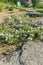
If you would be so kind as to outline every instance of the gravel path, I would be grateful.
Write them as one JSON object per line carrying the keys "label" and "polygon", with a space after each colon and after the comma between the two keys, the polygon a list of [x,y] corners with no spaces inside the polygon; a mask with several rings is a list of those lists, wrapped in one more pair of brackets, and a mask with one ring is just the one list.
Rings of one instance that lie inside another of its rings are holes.
{"label": "gravel path", "polygon": [[15,50],[13,53],[9,54],[5,54],[5,57],[4,58],[0,60],[0,65],[43,65],[43,42],[28,42],[21,47]]}

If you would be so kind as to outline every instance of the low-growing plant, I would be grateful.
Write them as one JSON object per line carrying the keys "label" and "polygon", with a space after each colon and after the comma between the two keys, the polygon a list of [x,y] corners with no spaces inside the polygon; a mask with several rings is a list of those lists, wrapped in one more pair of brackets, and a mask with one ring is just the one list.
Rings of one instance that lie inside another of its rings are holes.
{"label": "low-growing plant", "polygon": [[[43,35],[43,33],[42,35],[43,29],[38,28],[38,25],[37,27],[33,27],[33,26],[28,24],[27,22],[26,24],[27,20],[25,17],[27,16],[17,15],[11,15],[11,17],[10,15],[8,19],[7,17],[4,21],[4,23],[0,24],[0,43],[13,44],[18,44],[23,42],[27,42],[29,40],[41,39]],[[26,20],[25,25],[24,23],[23,19],[24,20],[25,18]],[[37,24],[39,25],[38,22]],[[19,19],[19,17],[20,17],[20,18]],[[30,17],[30,19],[31,19],[31,18]],[[28,19],[28,21],[29,21],[29,20]],[[41,24],[41,26],[42,26],[42,25]]]}
{"label": "low-growing plant", "polygon": [[40,34],[39,33],[35,31],[34,34],[33,40],[35,39],[39,40],[37,39],[40,39]]}

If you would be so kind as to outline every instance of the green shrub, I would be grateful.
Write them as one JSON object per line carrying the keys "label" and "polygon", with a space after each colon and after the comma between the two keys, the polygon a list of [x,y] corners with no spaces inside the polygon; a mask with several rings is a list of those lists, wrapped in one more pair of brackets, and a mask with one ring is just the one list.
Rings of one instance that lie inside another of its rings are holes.
{"label": "green shrub", "polygon": [[3,9],[3,5],[0,5],[0,13]]}
{"label": "green shrub", "polygon": [[39,4],[41,3],[35,5],[37,6],[35,7],[39,8],[43,8],[43,4]]}
{"label": "green shrub", "polygon": [[12,6],[11,5],[8,9],[9,11],[13,11],[14,7]]}
{"label": "green shrub", "polygon": [[32,0],[33,5],[35,8],[36,4],[40,1],[38,0]]}
{"label": "green shrub", "polygon": [[40,34],[42,33],[37,30],[36,32],[36,30],[32,33],[34,33],[33,40],[36,39],[40,39],[41,35]]}

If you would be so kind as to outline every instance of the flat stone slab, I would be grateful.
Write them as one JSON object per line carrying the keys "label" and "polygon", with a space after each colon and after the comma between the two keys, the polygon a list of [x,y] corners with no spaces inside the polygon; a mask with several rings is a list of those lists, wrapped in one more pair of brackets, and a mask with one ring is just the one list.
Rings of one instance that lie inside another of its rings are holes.
{"label": "flat stone slab", "polygon": [[43,42],[38,41],[40,42],[34,42],[30,41],[32,42],[28,42],[23,45],[21,49],[20,48],[12,53],[8,55],[4,55],[6,56],[4,58],[0,60],[0,65],[43,65]]}
{"label": "flat stone slab", "polygon": [[23,49],[22,56],[21,55],[21,60],[24,64],[25,65],[43,65],[43,43],[39,42],[30,42],[26,44],[25,44],[22,49]]}
{"label": "flat stone slab", "polygon": [[31,16],[32,18],[32,16],[37,17],[43,17],[43,13],[36,12],[32,11],[28,11],[27,15]]}

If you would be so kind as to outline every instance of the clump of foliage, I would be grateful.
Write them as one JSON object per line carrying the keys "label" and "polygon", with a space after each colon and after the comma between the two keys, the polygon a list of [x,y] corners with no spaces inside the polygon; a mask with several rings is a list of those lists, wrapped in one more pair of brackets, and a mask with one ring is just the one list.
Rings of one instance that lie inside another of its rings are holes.
{"label": "clump of foliage", "polygon": [[2,11],[4,7],[3,8],[3,4],[0,3],[0,13]]}
{"label": "clump of foliage", "polygon": [[43,4],[39,4],[41,3],[35,5],[37,6],[35,7],[39,8],[43,8]]}
{"label": "clump of foliage", "polygon": [[[43,28],[38,28],[39,25],[39,24],[37,24],[38,26],[36,27],[35,27],[29,24],[33,22],[31,22],[32,20],[29,16],[23,15],[12,15],[10,16],[9,17],[5,19],[4,23],[0,24],[0,43],[11,44],[18,44],[23,42],[27,42],[28,40],[32,40],[38,38],[39,39],[40,37],[40,40],[42,35],[43,37],[42,31],[43,33]],[[41,23],[40,25],[42,26]],[[34,25],[35,25],[35,24],[34,23]],[[42,39],[43,39],[43,38],[42,37]]]}
{"label": "clump of foliage", "polygon": [[13,6],[9,6],[8,9],[9,11],[13,11],[14,7]]}

